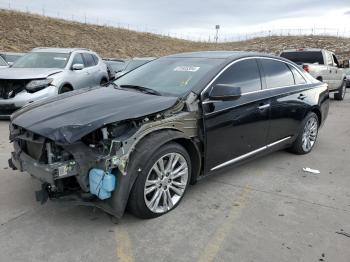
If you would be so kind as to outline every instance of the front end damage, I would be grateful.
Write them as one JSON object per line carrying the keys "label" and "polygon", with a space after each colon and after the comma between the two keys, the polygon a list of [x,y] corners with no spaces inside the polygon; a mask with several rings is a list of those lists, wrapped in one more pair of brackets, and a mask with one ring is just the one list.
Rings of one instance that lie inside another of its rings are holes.
{"label": "front end damage", "polygon": [[[133,152],[137,151],[137,144],[143,139],[147,139],[147,135],[161,133],[170,141],[172,137],[186,139],[194,143],[197,148],[201,147],[199,131],[199,115],[198,100],[190,95],[190,100],[178,102],[170,109],[135,119],[129,119],[106,124],[91,132],[73,143],[61,143],[37,134],[12,123],[10,127],[10,139],[13,143],[14,147],[9,164],[12,168],[27,172],[42,182],[42,189],[36,193],[37,200],[43,203],[48,199],[66,201],[80,205],[95,206],[117,217],[121,217],[125,209],[130,191],[138,174],[128,174],[128,168]],[[105,186],[105,179],[112,174],[116,182]],[[104,195],[100,193],[104,189],[109,188],[111,195]],[[97,183],[91,182],[97,180],[96,173],[102,174]]]}

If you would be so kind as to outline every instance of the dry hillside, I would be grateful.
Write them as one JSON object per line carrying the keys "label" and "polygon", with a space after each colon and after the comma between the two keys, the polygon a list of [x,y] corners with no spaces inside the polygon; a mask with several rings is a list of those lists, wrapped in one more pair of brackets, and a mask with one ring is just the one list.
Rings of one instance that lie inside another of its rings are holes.
{"label": "dry hillside", "polygon": [[248,41],[217,44],[193,42],[155,35],[148,33],[142,33],[109,27],[90,25],[45,17],[18,12],[0,10],[0,50],[9,51],[28,51],[35,47],[41,46],[56,47],[83,47],[92,49],[106,57],[158,56],[187,51],[202,50],[243,50],[258,51],[270,53],[277,53],[282,50],[287,48],[316,47],[329,49],[337,52],[343,58],[350,58],[350,38],[344,38],[313,36],[298,37],[290,36],[277,36],[253,39]]}

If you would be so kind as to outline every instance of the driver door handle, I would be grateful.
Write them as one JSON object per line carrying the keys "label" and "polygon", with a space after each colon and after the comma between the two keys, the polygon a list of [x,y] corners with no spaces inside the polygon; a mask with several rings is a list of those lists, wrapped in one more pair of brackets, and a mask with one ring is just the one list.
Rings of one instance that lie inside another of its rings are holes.
{"label": "driver door handle", "polygon": [[262,104],[264,105],[259,105],[258,109],[261,110],[262,110],[266,109],[270,107],[270,104]]}
{"label": "driver door handle", "polygon": [[301,93],[298,97],[299,100],[304,100],[306,97],[306,95],[302,94]]}

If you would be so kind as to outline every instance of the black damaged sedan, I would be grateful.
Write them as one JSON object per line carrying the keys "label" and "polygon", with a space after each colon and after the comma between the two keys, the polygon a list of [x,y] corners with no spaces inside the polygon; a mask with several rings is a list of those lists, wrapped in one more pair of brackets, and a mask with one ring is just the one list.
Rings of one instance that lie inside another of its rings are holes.
{"label": "black damaged sedan", "polygon": [[12,115],[10,127],[10,139],[14,146],[9,165],[14,169],[28,172],[42,182],[41,190],[37,191],[37,199],[42,202],[51,199],[98,207],[118,218],[122,216],[126,208],[135,215],[144,218],[153,218],[173,210],[180,202],[189,186],[205,175],[213,174],[220,169],[276,150],[287,149],[297,154],[308,154],[314,147],[319,129],[327,117],[329,105],[329,94],[327,85],[316,80],[299,69],[297,65],[280,57],[244,52],[198,52],[178,54],[160,58],[130,72],[107,86],[67,93],[52,99],[26,106]]}

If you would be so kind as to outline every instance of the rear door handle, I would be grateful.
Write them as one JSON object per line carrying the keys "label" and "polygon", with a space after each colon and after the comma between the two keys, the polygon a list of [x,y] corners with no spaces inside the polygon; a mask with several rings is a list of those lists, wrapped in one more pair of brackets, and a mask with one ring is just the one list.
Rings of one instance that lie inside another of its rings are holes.
{"label": "rear door handle", "polygon": [[306,97],[306,95],[302,94],[301,93],[298,97],[299,100],[304,100]]}
{"label": "rear door handle", "polygon": [[264,105],[260,105],[258,108],[259,110],[263,110],[269,108],[270,106],[270,104],[262,104]]}

